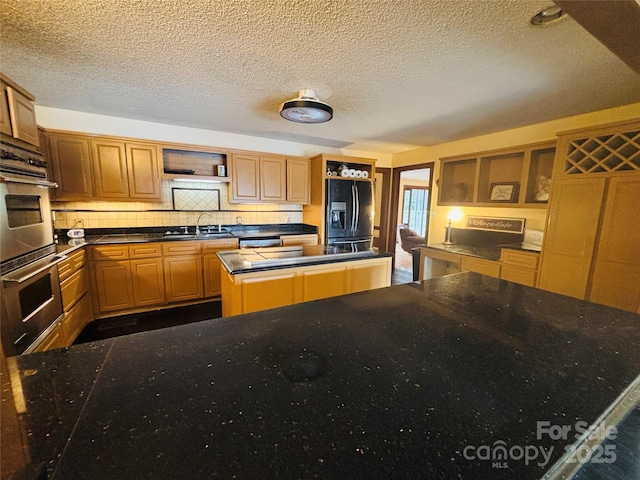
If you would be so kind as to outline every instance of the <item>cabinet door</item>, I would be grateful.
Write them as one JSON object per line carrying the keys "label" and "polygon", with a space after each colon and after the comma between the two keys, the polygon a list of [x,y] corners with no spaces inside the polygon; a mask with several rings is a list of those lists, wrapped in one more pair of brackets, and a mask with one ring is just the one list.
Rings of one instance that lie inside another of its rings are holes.
{"label": "cabinet door", "polygon": [[286,201],[286,188],[287,184],[286,179],[286,175],[287,167],[285,158],[277,157],[266,157],[260,157],[260,200],[277,203]]}
{"label": "cabinet door", "polygon": [[363,261],[359,263],[356,261],[349,271],[350,275],[350,293],[365,291],[378,288],[382,288],[390,285],[391,277],[391,259],[382,259],[381,261],[371,262]]}
{"label": "cabinet door", "polygon": [[286,189],[287,195],[287,202],[302,204],[310,204],[310,159],[287,159],[287,175],[286,173],[287,183]]}
{"label": "cabinet door", "polygon": [[276,275],[272,275],[267,278],[263,277],[249,278],[241,280],[241,291],[242,313],[246,313],[284,306],[293,304],[299,301],[296,297],[296,284],[295,280],[296,274],[293,272]]}
{"label": "cabinet door", "polygon": [[46,351],[65,347],[64,337],[62,327],[60,323],[59,323],[36,348],[33,353]]}
{"label": "cabinet door", "polygon": [[600,216],[606,179],[602,178],[559,179],[553,187],[551,195],[548,226],[544,241],[538,288],[582,299],[586,296],[595,242],[599,227]]}
{"label": "cabinet door", "polygon": [[95,276],[97,304],[100,312],[105,312],[134,308],[134,302],[132,280],[129,261],[107,262],[96,262],[94,266]]}
{"label": "cabinet door", "polygon": [[145,144],[134,144],[126,143],[126,157],[128,178],[129,196],[133,199],[141,199],[149,201],[162,201],[162,196],[161,183],[159,169],[159,157],[157,147],[153,145]]}
{"label": "cabinet door", "polygon": [[85,200],[93,197],[94,192],[92,179],[89,140],[84,137],[61,134],[49,134],[49,148],[51,157],[53,180],[60,186],[52,192],[57,200]]}
{"label": "cabinet door", "polygon": [[308,301],[332,297],[348,293],[347,286],[347,268],[343,266],[335,266],[320,270],[303,271],[299,274],[301,278],[302,286],[302,301]]}
{"label": "cabinet door", "polygon": [[204,278],[204,296],[207,298],[221,295],[221,263],[217,255],[218,254],[208,254],[203,256]]}
{"label": "cabinet door", "polygon": [[124,143],[105,140],[92,140],[90,142],[91,146],[93,171],[95,187],[95,196],[99,198],[129,198],[129,193],[125,145]]}
{"label": "cabinet door", "polygon": [[62,329],[63,346],[71,345],[83,329],[92,319],[92,313],[90,297],[87,293],[68,313],[67,311],[61,323]]}
{"label": "cabinet door", "polygon": [[150,258],[148,259],[131,260],[131,269],[133,293],[134,303],[136,307],[151,305],[162,305],[165,301],[165,290],[164,283],[163,262],[161,258]]}
{"label": "cabinet door", "polygon": [[260,193],[259,174],[260,170],[259,157],[250,155],[237,155],[233,154],[231,163],[232,169],[231,173],[232,177],[231,187],[231,202],[238,203],[244,201],[258,201],[260,198]]}
{"label": "cabinet door", "polygon": [[640,222],[638,218],[638,200],[640,196],[640,177],[633,178],[611,178],[606,198],[600,238],[598,243],[589,301],[634,312],[640,313]]}
{"label": "cabinet door", "polygon": [[33,103],[25,96],[11,87],[7,86],[6,88],[8,100],[9,110],[11,121],[12,133],[13,137],[24,141],[35,146],[39,146],[39,137],[35,114],[35,109]]}
{"label": "cabinet door", "polygon": [[61,297],[64,311],[67,312],[88,292],[88,278],[86,272],[87,268],[81,268],[61,283]]}
{"label": "cabinet door", "polygon": [[2,95],[0,99],[0,132],[9,136],[13,135],[11,124],[7,94],[7,85],[3,80],[0,84]]}
{"label": "cabinet door", "polygon": [[203,286],[202,259],[200,255],[196,256],[191,255],[185,256],[164,257],[164,264],[165,282],[166,298],[168,302],[199,299],[203,297]]}

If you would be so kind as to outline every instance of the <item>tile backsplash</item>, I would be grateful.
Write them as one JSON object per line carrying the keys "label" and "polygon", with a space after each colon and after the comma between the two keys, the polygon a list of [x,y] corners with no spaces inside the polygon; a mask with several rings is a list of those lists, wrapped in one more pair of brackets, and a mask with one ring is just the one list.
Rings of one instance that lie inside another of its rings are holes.
{"label": "tile backsplash", "polygon": [[236,224],[240,216],[243,224],[303,223],[302,205],[294,204],[229,204],[228,185],[199,182],[184,182],[162,181],[163,202],[115,202],[111,201],[67,202],[52,201],[55,229],[67,229],[75,226],[80,219],[85,228],[151,227],[158,226],[194,225],[199,215],[205,212],[210,215],[203,218],[202,224]]}

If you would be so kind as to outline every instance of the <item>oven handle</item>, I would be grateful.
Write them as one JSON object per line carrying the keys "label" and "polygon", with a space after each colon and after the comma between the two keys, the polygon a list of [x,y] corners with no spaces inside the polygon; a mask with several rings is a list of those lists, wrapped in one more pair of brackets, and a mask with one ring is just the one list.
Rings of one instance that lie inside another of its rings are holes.
{"label": "oven handle", "polygon": [[26,178],[11,177],[0,175],[0,181],[4,183],[16,183],[33,185],[52,188],[57,188],[58,184],[54,182],[50,182],[45,180],[32,179]]}
{"label": "oven handle", "polygon": [[25,282],[44,271],[45,271],[65,260],[67,256],[63,254],[55,255],[53,262],[49,263],[22,277],[15,278],[8,276],[2,277],[2,281],[5,283],[15,283],[20,284]]}

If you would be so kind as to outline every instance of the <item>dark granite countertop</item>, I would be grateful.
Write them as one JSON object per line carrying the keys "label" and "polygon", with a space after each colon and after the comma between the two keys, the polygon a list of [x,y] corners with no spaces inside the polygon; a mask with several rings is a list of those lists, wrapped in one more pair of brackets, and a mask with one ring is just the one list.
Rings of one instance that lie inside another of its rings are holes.
{"label": "dark granite countertop", "polygon": [[[283,235],[317,234],[319,228],[306,224],[261,224],[257,225],[224,225],[202,226],[204,233],[199,236],[195,236],[195,226],[187,227],[187,233],[182,232],[184,227],[171,226],[165,227],[115,228],[91,229],[85,229],[85,237],[81,239],[68,239],[64,230],[57,231],[59,240],[58,245],[58,253],[64,253],[75,247],[87,245],[129,243],[205,240],[212,240],[229,238],[252,239],[278,238]],[[207,234],[209,226],[212,232]]]}
{"label": "dark granite countertop", "polygon": [[[19,423],[33,466],[47,465],[52,479],[90,478],[95,479],[257,478],[384,479],[396,478],[463,479],[539,479],[574,441],[574,431],[564,440],[537,434],[538,421],[573,429],[577,422],[593,423],[640,374],[640,316],[473,273],[463,273],[281,308],[115,338],[107,341],[8,359],[14,376],[14,397],[20,399]],[[479,447],[493,448],[497,445],[551,449],[548,461],[510,457],[499,465],[481,457]]]}
{"label": "dark granite countertop", "polygon": [[217,252],[218,256],[226,270],[230,273],[235,274],[319,264],[324,264],[383,257],[389,257],[393,255],[367,248],[354,249],[344,246],[319,244],[315,245],[293,246],[283,247],[270,247],[254,249],[250,248]]}

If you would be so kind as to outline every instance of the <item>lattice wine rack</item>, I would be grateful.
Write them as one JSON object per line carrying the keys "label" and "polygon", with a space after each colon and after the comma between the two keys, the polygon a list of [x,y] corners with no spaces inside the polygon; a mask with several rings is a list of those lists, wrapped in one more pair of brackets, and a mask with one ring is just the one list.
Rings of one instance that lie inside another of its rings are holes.
{"label": "lattice wine rack", "polygon": [[640,129],[636,131],[608,134],[569,140],[563,170],[565,174],[580,174],[601,173],[636,170],[640,170]]}

